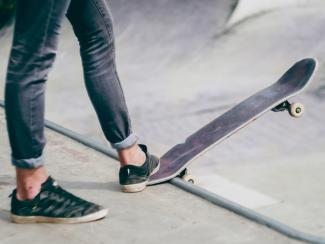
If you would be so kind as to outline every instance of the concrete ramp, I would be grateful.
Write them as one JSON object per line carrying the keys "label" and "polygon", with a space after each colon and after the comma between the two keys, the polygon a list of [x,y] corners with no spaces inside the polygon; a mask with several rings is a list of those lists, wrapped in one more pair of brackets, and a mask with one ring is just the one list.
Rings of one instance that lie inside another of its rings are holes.
{"label": "concrete ramp", "polygon": [[151,187],[139,194],[129,194],[121,193],[117,182],[118,166],[117,162],[110,158],[55,132],[47,129],[46,134],[48,143],[45,154],[47,166],[53,177],[57,179],[60,184],[81,196],[106,206],[110,209],[109,216],[103,220],[91,223],[78,225],[62,225],[40,224],[25,225],[13,224],[9,222],[9,195],[14,187],[15,180],[14,171],[9,162],[10,151],[7,138],[3,109],[0,107],[0,159],[1,163],[0,180],[0,228],[1,244],[17,244],[22,242],[38,244],[67,243],[71,244],[78,243],[176,243],[280,243],[297,243],[265,227],[258,225],[219,207],[168,184]]}
{"label": "concrete ramp", "polygon": [[[239,0],[205,0],[199,1],[193,0],[183,1],[167,0],[161,1],[139,0],[127,1],[111,0],[109,2],[115,22],[116,38],[119,62],[121,66],[125,65],[129,67],[127,74],[125,74],[125,79],[134,79],[139,80],[152,81],[159,73],[164,72],[170,67],[177,67],[181,64],[192,58],[197,56],[208,42],[215,36],[222,33],[229,18],[238,1]],[[151,70],[150,74],[147,72],[139,72],[144,66],[146,70]]]}
{"label": "concrete ramp", "polygon": [[[192,172],[199,180],[201,186],[248,207],[305,231],[324,236],[323,180],[324,164],[324,101],[325,94],[324,1],[311,0],[305,5],[295,6],[295,1],[284,1],[291,8],[279,1],[253,1],[257,6],[238,5],[238,20],[229,31],[224,32],[225,25],[237,1],[179,1],[109,0],[116,24],[115,29],[117,41],[117,64],[126,96],[134,127],[141,138],[141,142],[147,143],[155,154],[160,155],[236,103],[275,81],[291,65],[300,58],[317,57],[321,65],[315,81],[305,94],[297,99],[306,105],[306,116],[295,122],[284,113],[280,115],[270,113],[235,137],[210,151],[192,165]],[[0,178],[0,228],[1,243],[17,243],[21,240],[38,243],[50,242],[91,243],[96,237],[99,242],[123,243],[127,242],[140,243],[166,242],[175,243],[293,243],[288,239],[184,192],[168,184],[150,188],[146,192],[135,195],[120,194],[117,182],[118,165],[114,161],[103,155],[47,129],[48,145],[46,152],[49,170],[62,184],[74,192],[109,207],[111,211],[110,217],[100,222],[75,226],[52,226],[47,225],[21,226],[8,223],[9,201],[7,197],[14,186],[13,170],[9,164],[9,150],[3,115],[1,111],[0,140],[1,163]],[[47,85],[47,118],[106,144],[84,87],[78,46],[69,24],[65,23],[62,32],[57,59]],[[0,41],[0,94],[3,94],[3,85],[11,38],[9,30]],[[239,20],[256,13],[267,12],[272,9],[277,9],[244,22]]]}
{"label": "concrete ramp", "polygon": [[304,0],[285,0],[287,1],[279,0],[239,0],[237,5],[232,13],[230,18],[227,24],[228,27],[242,21],[247,18],[269,11],[271,11],[278,8],[286,8],[294,6],[299,6],[304,5],[312,1]]}

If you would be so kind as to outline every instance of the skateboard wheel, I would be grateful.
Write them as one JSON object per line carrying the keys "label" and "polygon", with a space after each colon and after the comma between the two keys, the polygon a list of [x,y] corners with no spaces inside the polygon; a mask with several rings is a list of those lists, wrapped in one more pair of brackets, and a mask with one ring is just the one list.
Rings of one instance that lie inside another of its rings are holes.
{"label": "skateboard wheel", "polygon": [[301,116],[304,112],[304,108],[303,104],[299,103],[292,103],[290,106],[289,111],[290,115],[297,118]]}
{"label": "skateboard wheel", "polygon": [[195,184],[196,182],[193,176],[189,174],[186,174],[181,177],[182,180],[190,183]]}

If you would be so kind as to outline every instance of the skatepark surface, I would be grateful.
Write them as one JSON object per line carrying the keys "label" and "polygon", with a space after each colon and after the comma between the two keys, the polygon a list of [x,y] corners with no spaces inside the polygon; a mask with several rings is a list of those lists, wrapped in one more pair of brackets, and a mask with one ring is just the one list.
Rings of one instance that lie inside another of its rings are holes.
{"label": "skatepark surface", "polygon": [[[0,177],[0,244],[19,243],[23,242],[39,244],[44,243],[180,243],[279,243],[296,243],[273,231],[231,213],[197,197],[183,191],[169,184],[152,187],[139,194],[126,194],[121,192],[118,183],[118,165],[116,161],[82,145],[55,132],[47,130],[46,134],[49,141],[46,151],[48,166],[53,175],[63,186],[84,197],[108,207],[110,211],[108,217],[103,220],[88,224],[74,225],[33,224],[27,225],[13,224],[9,223],[9,203],[8,196],[13,189],[15,180],[12,168],[8,163],[2,163]],[[10,152],[5,127],[4,111],[0,109],[0,130],[1,136],[0,152],[1,162],[8,162]]]}
{"label": "skatepark surface", "polygon": [[[216,194],[303,231],[325,237],[324,179],[323,174],[325,167],[325,44],[325,2],[316,0],[306,1],[254,1],[216,1],[212,0],[194,1],[147,1],[143,0],[127,1],[111,0],[110,3],[115,22],[117,63],[135,131],[139,134],[142,142],[148,144],[155,154],[160,155],[201,127],[250,95],[274,82],[297,60],[307,57],[316,57],[319,62],[319,68],[314,80],[305,93],[292,100],[304,103],[306,112],[301,119],[293,119],[286,113],[269,113],[193,162],[189,170],[196,177],[198,185]],[[90,243],[96,234],[99,243],[116,242],[152,243],[154,238],[162,243],[283,243],[296,242],[168,184],[151,187],[142,194],[125,195],[119,192],[117,181],[118,164],[111,159],[49,130],[46,152],[49,170],[62,184],[77,193],[109,207],[111,211],[107,219],[95,223],[76,226],[31,225],[27,227],[8,223],[9,195],[14,184],[13,171],[9,163],[9,150],[2,108],[1,111],[0,145],[2,166],[0,173],[0,236],[4,236],[0,243],[17,243],[23,239],[39,243],[59,241]],[[77,42],[69,24],[64,22],[56,63],[47,83],[46,118],[107,145],[104,139],[84,87]],[[0,99],[3,99],[5,72],[11,39],[11,29],[0,40]]]}

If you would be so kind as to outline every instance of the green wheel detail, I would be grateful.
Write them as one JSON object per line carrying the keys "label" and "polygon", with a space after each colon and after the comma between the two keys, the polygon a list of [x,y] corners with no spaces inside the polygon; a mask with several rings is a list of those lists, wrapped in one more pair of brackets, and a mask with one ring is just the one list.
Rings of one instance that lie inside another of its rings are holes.
{"label": "green wheel detail", "polygon": [[304,112],[304,108],[303,104],[299,103],[292,103],[290,106],[289,112],[291,116],[295,117],[296,118],[301,117]]}
{"label": "green wheel detail", "polygon": [[188,174],[185,174],[185,175],[181,177],[183,181],[194,184],[196,184],[196,180],[195,179],[192,175]]}

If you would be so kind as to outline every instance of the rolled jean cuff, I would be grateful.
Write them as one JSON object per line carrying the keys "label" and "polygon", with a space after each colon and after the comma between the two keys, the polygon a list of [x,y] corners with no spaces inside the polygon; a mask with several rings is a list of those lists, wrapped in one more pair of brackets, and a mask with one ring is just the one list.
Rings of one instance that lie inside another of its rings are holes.
{"label": "rolled jean cuff", "polygon": [[41,166],[44,165],[44,160],[43,155],[40,156],[36,158],[22,159],[15,159],[12,155],[11,158],[12,165],[18,168],[29,169],[33,169]]}
{"label": "rolled jean cuff", "polygon": [[138,140],[138,138],[136,134],[135,133],[131,133],[127,138],[120,142],[116,143],[111,143],[111,145],[114,149],[118,150],[120,149],[124,149],[129,147],[135,144]]}

